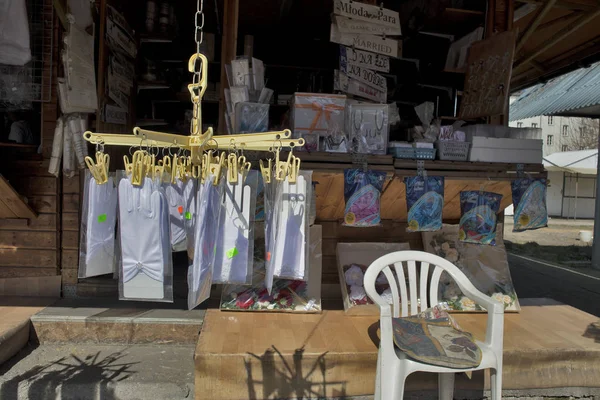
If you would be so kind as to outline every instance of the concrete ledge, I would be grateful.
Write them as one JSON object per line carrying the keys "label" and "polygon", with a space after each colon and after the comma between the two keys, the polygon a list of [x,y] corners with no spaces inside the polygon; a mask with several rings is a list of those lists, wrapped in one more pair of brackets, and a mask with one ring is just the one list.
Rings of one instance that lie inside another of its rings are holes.
{"label": "concrete ledge", "polygon": [[0,333],[0,365],[2,364],[12,357],[22,349],[28,343],[30,331],[30,322],[27,318],[27,320],[9,330]]}

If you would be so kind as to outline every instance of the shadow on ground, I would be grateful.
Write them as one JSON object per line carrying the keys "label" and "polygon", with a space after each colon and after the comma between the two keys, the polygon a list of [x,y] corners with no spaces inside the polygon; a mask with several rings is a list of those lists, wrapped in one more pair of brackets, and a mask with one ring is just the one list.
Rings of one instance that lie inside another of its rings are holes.
{"label": "shadow on ground", "polygon": [[90,355],[82,359],[72,354],[68,357],[63,357],[47,364],[34,367],[22,374],[18,375],[3,383],[0,392],[0,399],[8,399],[27,398],[39,400],[54,400],[59,397],[65,399],[79,399],[92,398],[106,400],[112,400],[117,398],[110,384],[129,378],[135,371],[131,370],[132,366],[138,363],[123,363],[119,361],[128,354],[121,352],[116,352],[100,359],[100,351],[94,355]]}
{"label": "shadow on ground", "polygon": [[592,250],[592,246],[559,246],[544,246],[534,242],[529,242],[525,244],[518,244],[505,240],[505,246],[507,250],[515,254],[527,256],[557,264],[571,265],[572,264],[584,264],[591,261]]}

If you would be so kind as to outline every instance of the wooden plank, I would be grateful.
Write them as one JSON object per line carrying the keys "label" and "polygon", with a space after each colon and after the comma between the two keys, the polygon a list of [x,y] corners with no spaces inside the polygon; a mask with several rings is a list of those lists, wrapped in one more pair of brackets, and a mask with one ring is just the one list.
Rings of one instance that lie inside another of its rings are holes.
{"label": "wooden plank", "polygon": [[29,231],[56,231],[57,225],[57,214],[39,214],[37,218],[33,219],[0,219],[0,230],[22,231],[20,230]]}
{"label": "wooden plank", "polygon": [[57,245],[57,233],[55,232],[16,231],[0,231],[0,249],[56,249]]}
{"label": "wooden plank", "polygon": [[61,291],[61,276],[55,276],[31,277],[5,278],[0,279],[0,296],[38,297],[50,297],[59,298]]}
{"label": "wooden plank", "polygon": [[67,250],[63,249],[61,255],[61,267],[63,270],[68,269],[73,269],[78,270],[79,254],[79,250]]}
{"label": "wooden plank", "polygon": [[80,177],[78,173],[77,175],[71,178],[64,178],[63,181],[63,193],[66,194],[76,194],[80,193]]}
{"label": "wooden plank", "polygon": [[75,212],[63,212],[62,215],[62,230],[65,231],[79,231],[80,227],[79,214]]}
{"label": "wooden plank", "polygon": [[0,278],[32,277],[42,277],[57,276],[57,271],[55,267],[48,267],[44,268],[36,267],[8,267],[0,266]]}
{"label": "wooden plank", "polygon": [[63,269],[61,272],[63,285],[64,284],[77,284],[78,282],[78,271],[75,269]]}
{"label": "wooden plank", "polygon": [[63,212],[78,212],[79,210],[80,196],[79,194],[66,194],[64,195],[63,196]]}
{"label": "wooden plank", "polygon": [[18,249],[0,249],[0,266],[21,267],[27,267],[42,268],[46,267],[51,268],[56,268],[57,264],[57,250]]}
{"label": "wooden plank", "polygon": [[57,213],[58,209],[57,208],[57,196],[52,196],[46,195],[44,196],[32,196],[28,198],[30,204],[32,209],[39,213]]}
{"label": "wooden plank", "polygon": [[4,160],[0,161],[0,168],[5,171],[4,175],[10,181],[13,177],[28,176],[36,176],[49,177],[53,176],[48,172],[49,160],[21,160],[23,159],[14,159]]}
{"label": "wooden plank", "polygon": [[11,180],[11,183],[19,193],[26,196],[35,195],[57,195],[58,178],[52,177],[25,176],[18,179]]}
{"label": "wooden plank", "polygon": [[15,217],[22,218],[36,218],[37,216],[36,212],[25,202],[3,176],[0,175],[0,201],[13,213]]}
{"label": "wooden plank", "polygon": [[13,219],[18,218],[16,214],[6,205],[0,199],[0,219],[8,218]]}
{"label": "wooden plank", "polygon": [[77,231],[64,231],[62,234],[62,242],[61,247],[64,249],[68,249],[77,250],[79,247],[79,232]]}
{"label": "wooden plank", "polygon": [[[517,164],[511,163],[487,163],[481,162],[459,161],[427,160],[425,162],[425,167],[428,171],[433,170],[470,171],[493,171],[500,172],[504,171],[517,172]],[[416,160],[394,159],[394,168],[408,170],[417,170]],[[524,171],[529,173],[534,172],[541,172],[545,170],[542,164],[523,164]]]}

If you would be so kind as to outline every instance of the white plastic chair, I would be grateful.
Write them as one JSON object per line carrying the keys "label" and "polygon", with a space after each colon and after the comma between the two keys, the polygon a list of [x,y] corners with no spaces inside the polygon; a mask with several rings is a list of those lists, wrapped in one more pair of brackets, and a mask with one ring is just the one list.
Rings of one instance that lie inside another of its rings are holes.
{"label": "white plastic chair", "polygon": [[[403,399],[405,380],[409,374],[420,371],[438,373],[439,398],[443,400],[453,399],[455,373],[491,368],[491,400],[500,400],[502,387],[503,323],[504,305],[498,302],[480,292],[457,267],[450,262],[436,255],[418,251],[399,251],[382,256],[371,264],[365,273],[364,286],[367,294],[380,308],[380,343],[378,357],[375,393],[375,400],[398,400]],[[393,336],[392,318],[403,317],[416,314],[438,303],[438,290],[440,277],[445,270],[456,282],[463,294],[488,310],[485,342],[476,341],[482,352],[482,359],[480,365],[474,368],[456,369],[425,364],[411,359],[394,345]],[[384,273],[390,285],[393,297],[393,307],[376,292],[375,283],[380,272]],[[403,262],[407,265],[409,288],[407,292]],[[417,263],[420,263],[419,281],[417,281]]]}

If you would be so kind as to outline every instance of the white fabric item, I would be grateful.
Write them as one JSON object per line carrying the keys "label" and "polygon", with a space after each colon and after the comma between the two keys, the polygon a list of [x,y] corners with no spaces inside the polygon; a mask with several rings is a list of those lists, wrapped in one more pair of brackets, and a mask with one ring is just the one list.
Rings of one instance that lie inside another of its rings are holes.
{"label": "white fabric item", "polygon": [[74,177],[76,167],[75,164],[75,159],[73,138],[73,134],[70,129],[68,124],[64,122],[63,137],[63,173],[65,177],[70,178]]}
{"label": "white fabric item", "polygon": [[86,175],[88,182],[87,205],[87,214],[85,272],[85,277],[89,277],[112,273],[115,254],[115,230],[117,215],[117,191],[115,187],[113,178],[109,177],[107,182],[101,185],[97,184],[94,178]]}
{"label": "white fabric item", "polygon": [[34,137],[28,122],[26,121],[16,121],[11,124],[10,132],[8,138],[9,141],[11,141],[22,144],[34,144]]}
{"label": "white fabric item", "polygon": [[170,218],[170,239],[171,245],[174,251],[183,251],[187,249],[186,241],[185,218],[185,208],[183,195],[184,189],[184,182],[178,179],[175,184],[169,183],[163,184],[165,191],[168,203]]}
{"label": "white fabric item", "polygon": [[270,295],[272,290],[274,272],[275,268],[275,260],[273,256],[276,242],[278,222],[278,211],[279,207],[276,205],[281,203],[282,187],[283,183],[275,180],[270,184],[264,184],[265,220],[265,285]]}
{"label": "white fabric item", "polygon": [[296,279],[300,280],[305,279],[306,267],[306,248],[307,204],[307,182],[304,176],[300,174],[297,179],[296,183],[283,182],[282,187],[283,192],[280,204],[280,208],[277,232],[277,241],[275,242],[274,261],[275,267],[274,272],[274,276],[288,279]]}
{"label": "white fabric item", "polygon": [[123,296],[127,298],[135,298],[162,299],[164,295],[164,266],[166,261],[165,242],[164,226],[160,226],[166,222],[168,228],[168,216],[167,207],[160,192],[155,190],[151,179],[145,178],[142,187],[133,186],[128,179],[122,179],[119,184],[119,214],[122,255]]}
{"label": "white fabric item", "polygon": [[213,279],[213,283],[250,283],[252,263],[249,257],[249,243],[251,200],[251,186],[244,183],[244,177],[243,173],[238,173],[238,183],[225,183],[224,207],[222,207],[221,221],[219,225],[219,230]]}
{"label": "white fabric item", "polygon": [[217,186],[213,185],[213,178],[211,174],[203,184],[202,189],[197,197],[197,207],[198,212],[196,221],[195,250],[192,266],[188,269],[188,308],[192,309],[210,297],[210,290],[212,282],[217,240],[217,234],[219,227],[220,208],[223,191],[223,178]]}
{"label": "white fabric item", "polygon": [[25,0],[4,0],[0,2],[0,64],[17,65],[23,66],[31,60],[29,24]]}

